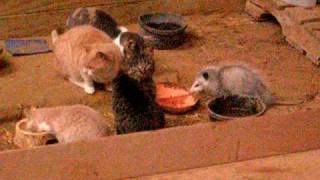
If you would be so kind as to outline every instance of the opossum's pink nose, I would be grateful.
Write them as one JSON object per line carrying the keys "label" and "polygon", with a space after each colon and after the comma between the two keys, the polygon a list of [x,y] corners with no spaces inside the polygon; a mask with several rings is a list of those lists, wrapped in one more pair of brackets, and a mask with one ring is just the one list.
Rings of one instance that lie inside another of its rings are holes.
{"label": "opossum's pink nose", "polygon": [[189,93],[195,93],[195,86],[193,86],[189,89]]}
{"label": "opossum's pink nose", "polygon": [[200,84],[198,82],[197,84],[193,84],[191,88],[189,90],[190,93],[196,93],[202,91],[202,88]]}

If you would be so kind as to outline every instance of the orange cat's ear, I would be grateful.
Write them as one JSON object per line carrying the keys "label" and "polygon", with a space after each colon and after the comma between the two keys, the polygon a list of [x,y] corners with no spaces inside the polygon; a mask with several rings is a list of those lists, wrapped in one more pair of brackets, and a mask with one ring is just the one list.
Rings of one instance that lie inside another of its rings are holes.
{"label": "orange cat's ear", "polygon": [[101,43],[99,44],[95,44],[91,45],[90,49],[91,49],[88,53],[88,57],[86,58],[90,59],[90,61],[88,65],[90,69],[91,68],[95,69],[98,68],[103,67],[109,63],[111,62],[120,61],[121,57],[121,53],[118,47],[111,43]]}
{"label": "orange cat's ear", "polygon": [[110,57],[105,53],[98,51],[97,51],[95,56],[97,59],[106,60],[106,61],[110,60]]}
{"label": "orange cat's ear", "polygon": [[32,113],[36,111],[38,109],[36,107],[32,106],[31,107],[31,111]]}
{"label": "orange cat's ear", "polygon": [[96,69],[106,66],[109,59],[108,55],[107,55],[104,53],[97,51],[93,52],[90,53],[94,53],[93,57],[90,61],[88,65],[88,68],[92,69]]}

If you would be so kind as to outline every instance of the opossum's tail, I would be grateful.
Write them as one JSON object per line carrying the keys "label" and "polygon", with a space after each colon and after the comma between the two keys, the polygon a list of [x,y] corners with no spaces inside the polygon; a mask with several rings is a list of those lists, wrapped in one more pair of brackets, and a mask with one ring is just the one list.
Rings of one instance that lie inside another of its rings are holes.
{"label": "opossum's tail", "polygon": [[297,100],[291,101],[283,100],[279,99],[279,97],[272,95],[272,94],[269,90],[268,91],[264,85],[262,85],[263,87],[257,89],[261,89],[261,92],[259,92],[262,99],[268,107],[269,106],[277,105],[280,106],[294,106],[302,104],[307,101],[305,99],[301,100]]}
{"label": "opossum's tail", "polygon": [[280,100],[276,100],[273,104],[273,105],[284,106],[294,106],[302,104],[306,102],[306,100],[298,100],[294,101]]}
{"label": "opossum's tail", "polygon": [[267,106],[275,104],[276,100],[273,96],[272,94],[263,83],[260,83],[256,86],[258,86],[257,88],[258,94],[263,101]]}
{"label": "opossum's tail", "polygon": [[56,41],[58,39],[59,35],[57,30],[53,30],[51,33],[52,43],[54,44]]}

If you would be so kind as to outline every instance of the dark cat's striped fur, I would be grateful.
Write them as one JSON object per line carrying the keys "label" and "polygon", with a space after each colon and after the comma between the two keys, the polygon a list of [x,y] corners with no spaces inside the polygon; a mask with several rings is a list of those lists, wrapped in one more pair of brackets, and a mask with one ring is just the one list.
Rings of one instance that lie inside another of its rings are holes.
{"label": "dark cat's striped fur", "polygon": [[112,105],[115,115],[117,133],[121,134],[134,132],[148,130],[153,130],[165,127],[164,114],[155,102],[155,84],[153,80],[154,65],[153,52],[149,47],[145,47],[143,39],[139,35],[132,33],[122,37],[121,41],[124,46],[124,56],[120,66],[120,71],[117,76],[113,81],[113,101]]}
{"label": "dark cat's striped fur", "polygon": [[115,19],[105,12],[103,10],[95,8],[78,8],[71,14],[67,20],[66,25],[67,29],[69,29],[76,26],[83,25],[91,25],[100,30],[104,31],[110,38],[114,39],[118,37],[121,32],[121,31]]}

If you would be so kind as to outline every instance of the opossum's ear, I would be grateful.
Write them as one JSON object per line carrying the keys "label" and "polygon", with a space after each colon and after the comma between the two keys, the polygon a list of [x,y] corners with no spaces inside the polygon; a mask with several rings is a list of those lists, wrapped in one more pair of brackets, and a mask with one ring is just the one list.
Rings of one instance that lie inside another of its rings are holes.
{"label": "opossum's ear", "polygon": [[36,107],[28,105],[24,107],[23,108],[23,113],[26,118],[29,119],[36,110]]}
{"label": "opossum's ear", "polygon": [[202,75],[205,80],[208,80],[209,78],[209,74],[206,72],[205,71]]}

